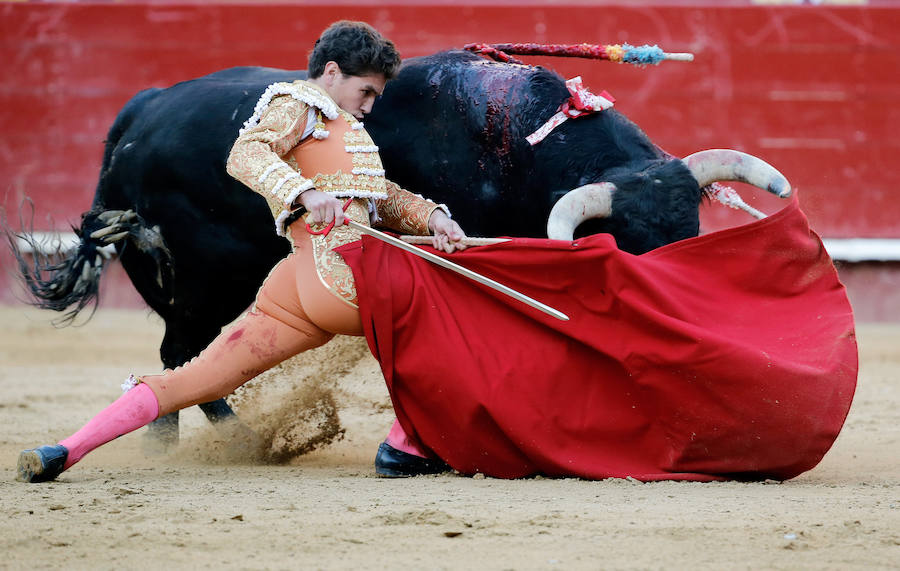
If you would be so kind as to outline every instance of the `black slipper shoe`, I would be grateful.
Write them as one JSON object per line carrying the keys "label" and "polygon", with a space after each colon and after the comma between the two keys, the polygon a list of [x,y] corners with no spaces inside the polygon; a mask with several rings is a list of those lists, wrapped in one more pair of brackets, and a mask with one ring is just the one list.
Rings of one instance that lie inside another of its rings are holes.
{"label": "black slipper shoe", "polygon": [[33,449],[28,449],[21,452],[18,459],[17,472],[17,481],[35,483],[49,481],[54,479],[63,472],[63,468],[69,452],[63,445],[46,445]]}
{"label": "black slipper shoe", "polygon": [[446,472],[452,469],[441,460],[425,458],[407,453],[397,449],[384,442],[379,445],[375,461],[375,470],[377,475],[385,477],[408,477]]}

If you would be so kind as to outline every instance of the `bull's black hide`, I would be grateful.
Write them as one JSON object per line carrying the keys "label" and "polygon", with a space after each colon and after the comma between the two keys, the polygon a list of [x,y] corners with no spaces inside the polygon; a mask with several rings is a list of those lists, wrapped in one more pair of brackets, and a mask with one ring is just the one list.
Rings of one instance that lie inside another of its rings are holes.
{"label": "bull's black hide", "polygon": [[579,233],[612,232],[622,249],[637,254],[699,233],[698,210],[701,193],[696,181],[681,161],[671,160],[636,125],[614,109],[568,121],[533,148],[524,139],[551,117],[569,94],[561,77],[543,68],[490,62],[468,52],[446,52],[409,61],[375,106],[365,125],[379,146],[388,176],[398,184],[446,203],[468,234],[546,237],[547,216],[558,198],[573,188],[592,182],[607,181],[617,184],[611,219],[584,224]]}

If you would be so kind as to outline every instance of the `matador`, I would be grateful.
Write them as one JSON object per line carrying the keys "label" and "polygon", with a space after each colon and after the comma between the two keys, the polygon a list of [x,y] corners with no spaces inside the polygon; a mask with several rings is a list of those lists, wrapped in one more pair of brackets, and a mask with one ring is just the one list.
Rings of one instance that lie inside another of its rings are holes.
{"label": "matador", "polygon": [[[322,34],[310,56],[309,80],[273,84],[263,93],[251,117],[244,124],[228,158],[226,171],[265,198],[272,211],[276,232],[291,241],[291,252],[270,271],[251,309],[190,362],[157,375],[132,376],[126,383],[127,392],[74,434],[59,443],[22,451],[19,458],[17,478],[31,483],[53,479],[98,446],[181,408],[222,398],[252,378],[296,354],[323,345],[336,334],[363,335],[351,269],[333,249],[361,238],[358,231],[342,224],[345,217],[365,225],[377,224],[408,234],[434,234],[433,245],[448,252],[461,248],[465,235],[443,206],[407,191],[386,179],[378,150],[359,119],[368,113],[386,83],[398,70],[400,59],[392,43],[362,22],[336,22]],[[405,476],[444,471],[448,467],[406,434],[397,421],[376,454],[376,473],[385,476]]]}

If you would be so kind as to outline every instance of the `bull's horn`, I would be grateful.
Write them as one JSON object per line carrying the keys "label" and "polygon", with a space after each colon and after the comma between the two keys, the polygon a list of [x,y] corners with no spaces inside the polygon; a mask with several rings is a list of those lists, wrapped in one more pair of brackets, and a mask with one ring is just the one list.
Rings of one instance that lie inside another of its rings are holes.
{"label": "bull's horn", "polygon": [[761,159],[751,155],[738,151],[726,149],[712,149],[694,153],[683,159],[701,188],[705,187],[717,181],[735,181],[747,183],[770,192],[782,198],[790,196],[792,191],[790,183],[779,171]]}
{"label": "bull's horn", "polygon": [[614,184],[607,182],[589,184],[573,189],[558,200],[552,209],[548,219],[547,234],[550,239],[565,240],[572,240],[575,228],[584,221],[591,218],[604,218],[610,216],[612,207],[612,196],[616,189]]}

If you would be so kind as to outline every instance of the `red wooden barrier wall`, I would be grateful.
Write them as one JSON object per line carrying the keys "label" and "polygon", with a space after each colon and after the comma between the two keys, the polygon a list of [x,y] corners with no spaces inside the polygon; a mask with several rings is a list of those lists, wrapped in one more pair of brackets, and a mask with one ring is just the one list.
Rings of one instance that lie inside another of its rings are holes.
{"label": "red wooden barrier wall", "polygon": [[[367,20],[395,41],[405,58],[476,42],[528,41],[657,44],[669,51],[695,52],[694,63],[669,63],[643,69],[601,62],[537,58],[527,60],[554,68],[565,77],[580,75],[595,92],[605,88],[617,98],[616,108],[630,116],[662,147],[677,155],[714,147],[736,148],[768,159],[791,179],[816,230],[825,237],[900,238],[900,206],[894,197],[900,178],[894,162],[900,148],[900,110],[900,7],[881,2],[865,7],[815,6],[757,6],[741,3],[635,3],[620,5],[572,0],[557,2],[370,2],[362,1],[287,3],[0,3],[0,193],[5,209],[14,219],[24,196],[32,196],[37,206],[36,228],[63,227],[89,206],[96,182],[106,131],[121,106],[139,89],[170,84],[238,64],[304,69],[310,44],[330,22],[343,18]],[[855,307],[862,317],[900,319],[899,279],[881,276],[877,310],[860,295]],[[710,205],[703,212],[707,230],[748,220]],[[775,199],[741,187],[749,203],[769,212],[779,206]],[[895,277],[894,264],[875,264],[876,271]]]}

